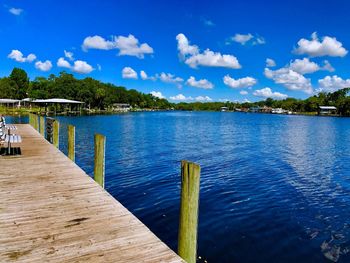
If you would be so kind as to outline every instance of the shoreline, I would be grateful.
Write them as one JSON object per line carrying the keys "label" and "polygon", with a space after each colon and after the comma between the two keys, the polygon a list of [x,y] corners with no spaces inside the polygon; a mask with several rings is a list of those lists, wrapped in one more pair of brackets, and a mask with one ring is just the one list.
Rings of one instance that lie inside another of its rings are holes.
{"label": "shoreline", "polygon": [[350,117],[350,116],[344,116],[337,114],[331,114],[327,115],[319,114],[316,112],[294,112],[290,114],[282,113],[257,112],[233,111],[225,111],[225,112],[213,110],[182,110],[160,109],[140,109],[128,111],[98,110],[89,111],[73,112],[62,112],[58,113],[50,112],[41,112],[37,110],[32,110],[26,109],[24,110],[14,110],[4,111],[0,110],[1,114],[9,116],[25,116],[31,113],[35,113],[42,116],[83,116],[106,115],[116,115],[132,113],[145,112],[211,112],[234,113],[258,114],[271,115],[288,115],[301,116],[324,117],[337,117],[346,118]]}

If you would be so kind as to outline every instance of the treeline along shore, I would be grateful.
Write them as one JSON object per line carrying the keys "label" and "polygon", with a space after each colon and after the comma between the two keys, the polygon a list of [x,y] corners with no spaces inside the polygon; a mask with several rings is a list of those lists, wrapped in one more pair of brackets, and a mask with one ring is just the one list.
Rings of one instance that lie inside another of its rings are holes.
{"label": "treeline along shore", "polygon": [[103,110],[107,111],[113,107],[113,104],[120,103],[126,103],[137,109],[180,110],[217,111],[222,110],[223,106],[227,111],[240,110],[244,111],[254,107],[267,108],[280,108],[294,113],[315,114],[319,111],[319,106],[336,106],[336,115],[345,116],[350,116],[350,96],[348,95],[350,88],[346,88],[330,93],[321,92],[304,100],[292,98],[288,98],[283,100],[275,100],[271,98],[262,101],[241,103],[237,102],[190,102],[172,103],[167,100],[156,97],[150,94],[145,94],[133,89],[128,90],[124,87],[119,86],[109,83],[104,83],[89,77],[82,79],[77,79],[71,74],[62,71],[58,76],[52,74],[47,77],[37,77],[31,81],[24,69],[14,68],[9,76],[0,78],[0,99],[16,99],[20,100],[25,98],[38,99],[63,98],[63,99],[76,100],[84,102],[84,107],[95,110]]}

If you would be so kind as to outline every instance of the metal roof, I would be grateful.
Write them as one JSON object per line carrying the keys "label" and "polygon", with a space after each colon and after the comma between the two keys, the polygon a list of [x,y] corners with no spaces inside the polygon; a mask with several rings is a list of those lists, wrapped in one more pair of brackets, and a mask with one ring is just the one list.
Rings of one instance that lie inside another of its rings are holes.
{"label": "metal roof", "polygon": [[319,106],[320,109],[325,110],[335,110],[338,109],[334,106]]}
{"label": "metal roof", "polygon": [[0,104],[16,103],[20,102],[18,101],[20,100],[10,99],[0,99]]}
{"label": "metal roof", "polygon": [[56,98],[52,98],[54,99],[37,99],[32,101],[32,102],[37,103],[53,103],[70,104],[83,104],[84,102],[72,100]]}

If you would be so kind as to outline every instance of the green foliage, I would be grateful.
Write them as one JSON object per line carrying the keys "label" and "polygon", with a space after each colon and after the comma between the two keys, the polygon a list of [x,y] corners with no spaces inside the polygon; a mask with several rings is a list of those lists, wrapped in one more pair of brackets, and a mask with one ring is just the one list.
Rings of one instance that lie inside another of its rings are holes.
{"label": "green foliage", "polygon": [[77,100],[85,102],[85,106],[89,108],[105,109],[110,107],[115,103],[128,103],[134,107],[139,108],[147,108],[168,109],[174,106],[166,100],[157,98],[149,94],[144,94],[134,90],[128,90],[123,87],[116,86],[109,83],[103,83],[97,80],[91,78],[77,79],[71,74],[65,72],[61,72],[58,77],[52,74],[47,78],[43,77],[36,77],[33,81],[29,81],[28,77],[25,71],[15,67],[9,77],[0,78],[0,93],[2,98],[22,99],[27,97],[37,99],[62,98],[66,99]]}
{"label": "green foliage", "polygon": [[129,90],[125,88],[108,83],[103,83],[89,77],[82,79],[77,79],[71,74],[65,72],[61,72],[58,77],[52,74],[47,78],[43,77],[37,77],[33,81],[29,81],[27,74],[24,70],[18,68],[14,68],[9,77],[0,78],[0,93],[2,98],[18,99],[22,99],[27,97],[44,99],[55,98],[62,98],[83,101],[87,108],[106,109],[111,108],[114,103],[127,103],[136,108],[165,109],[173,108],[177,110],[212,111],[219,111],[222,107],[226,107],[231,111],[237,109],[246,110],[252,107],[261,107],[282,108],[290,111],[304,113],[317,112],[320,105],[336,106],[340,115],[350,116],[350,98],[348,95],[350,88],[342,89],[332,93],[320,93],[304,100],[300,100],[292,98],[288,98],[284,100],[275,100],[269,97],[264,101],[239,103],[237,102],[208,102],[204,103],[198,102],[173,104],[164,99],[157,98],[150,94],[145,94],[133,89]]}
{"label": "green foliage", "polygon": [[27,92],[29,85],[29,79],[26,72],[22,69],[16,68],[14,68],[11,73],[9,77],[10,81],[14,81],[13,82],[16,88],[16,98],[21,99],[22,99],[26,98]]}

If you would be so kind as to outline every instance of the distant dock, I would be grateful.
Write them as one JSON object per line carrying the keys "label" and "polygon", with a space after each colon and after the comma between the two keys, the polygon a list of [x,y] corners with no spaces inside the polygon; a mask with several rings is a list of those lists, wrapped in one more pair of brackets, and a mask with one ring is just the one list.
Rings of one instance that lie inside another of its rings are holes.
{"label": "distant dock", "polygon": [[22,135],[21,156],[0,156],[0,262],[184,262],[181,258],[159,239],[130,212],[108,193],[71,160],[46,140],[34,129],[28,124],[17,125],[17,133]]}

